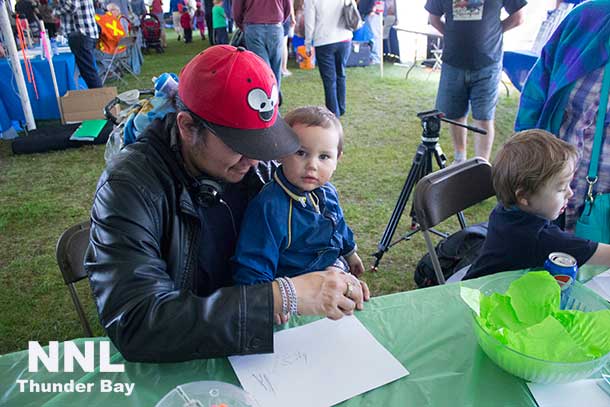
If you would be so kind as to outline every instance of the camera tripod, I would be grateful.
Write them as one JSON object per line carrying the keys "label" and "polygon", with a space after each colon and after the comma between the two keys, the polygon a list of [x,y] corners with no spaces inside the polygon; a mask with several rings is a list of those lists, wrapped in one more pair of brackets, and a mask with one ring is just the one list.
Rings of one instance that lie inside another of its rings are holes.
{"label": "camera tripod", "polygon": [[[433,172],[432,167],[433,157],[440,169],[445,168],[446,158],[438,142],[441,123],[441,120],[484,135],[488,133],[484,130],[445,118],[443,113],[437,110],[431,110],[418,113],[417,117],[421,120],[422,130],[421,142],[417,148],[411,167],[394,209],[378,246],[378,251],[372,255],[376,258],[373,269],[377,268],[383,256],[391,247],[404,240],[409,240],[420,229],[412,209],[411,211],[412,229],[395,241],[391,241],[413,188],[421,178]],[[462,229],[466,226],[463,214],[459,212],[457,216]],[[430,232],[444,238],[448,236],[444,233],[431,229]]]}

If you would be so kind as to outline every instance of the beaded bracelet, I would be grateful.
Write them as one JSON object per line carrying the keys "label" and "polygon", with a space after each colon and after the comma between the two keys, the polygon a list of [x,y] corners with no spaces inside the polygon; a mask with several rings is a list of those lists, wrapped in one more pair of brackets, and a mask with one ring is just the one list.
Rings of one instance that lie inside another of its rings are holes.
{"label": "beaded bracelet", "polygon": [[290,312],[293,316],[298,314],[298,309],[297,296],[296,289],[292,280],[288,277],[285,278],[288,284],[289,292]]}
{"label": "beaded bracelet", "polygon": [[286,288],[286,283],[282,277],[275,279],[278,283],[280,293],[282,301],[282,311],[281,311],[283,315],[288,315],[289,312],[287,286]]}

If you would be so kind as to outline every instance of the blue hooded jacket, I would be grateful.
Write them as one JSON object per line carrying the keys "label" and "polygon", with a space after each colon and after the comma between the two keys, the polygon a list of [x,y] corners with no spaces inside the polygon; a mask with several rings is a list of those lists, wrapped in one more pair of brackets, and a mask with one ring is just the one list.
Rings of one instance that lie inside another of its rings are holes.
{"label": "blue hooded jacket", "polygon": [[334,264],[338,257],[350,255],[356,248],[352,232],[345,222],[335,187],[329,183],[307,193],[288,182],[280,166],[274,176],[274,180],[268,183],[250,203],[245,213],[236,250],[233,259],[233,276],[235,284],[253,284],[270,281],[277,277],[284,276],[292,277],[309,272],[323,270],[327,267]]}

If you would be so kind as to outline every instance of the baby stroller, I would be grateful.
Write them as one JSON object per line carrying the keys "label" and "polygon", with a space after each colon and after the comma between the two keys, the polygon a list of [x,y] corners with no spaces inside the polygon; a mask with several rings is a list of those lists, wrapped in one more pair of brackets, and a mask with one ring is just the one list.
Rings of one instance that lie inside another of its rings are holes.
{"label": "baby stroller", "polygon": [[159,53],[163,53],[164,51],[160,41],[161,35],[161,23],[158,18],[158,17],[153,14],[147,13],[141,17],[140,25],[142,34],[145,44],[144,50],[147,54],[152,47]]}
{"label": "baby stroller", "polygon": [[[110,163],[121,149],[126,145],[134,143],[151,122],[158,118],[162,118],[169,113],[175,111],[175,99],[178,89],[178,76],[173,73],[164,73],[153,79],[155,90],[131,90],[121,93],[107,104],[104,109],[104,114],[114,125],[113,129],[108,138],[104,155],[106,162]],[[124,104],[128,106],[120,110]]]}

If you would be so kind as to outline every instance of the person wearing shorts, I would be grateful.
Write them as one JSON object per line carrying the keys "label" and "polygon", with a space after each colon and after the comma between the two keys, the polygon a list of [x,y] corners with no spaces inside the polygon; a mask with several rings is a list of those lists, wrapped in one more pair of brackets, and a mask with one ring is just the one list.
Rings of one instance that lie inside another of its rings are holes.
{"label": "person wearing shorts", "polygon": [[[501,72],[502,44],[503,33],[523,23],[523,7],[527,4],[526,0],[465,0],[461,1],[447,0],[427,0],[425,7],[430,15],[430,23],[444,36],[443,61],[436,103],[436,108],[445,114],[446,118],[466,124],[469,110],[472,110],[473,125],[487,131],[487,135],[475,135],[474,154],[489,160],[494,138],[494,115]],[[467,157],[467,134],[465,128],[450,124],[449,129],[454,144],[454,162],[464,161]],[[509,16],[501,21],[500,14],[503,7]],[[440,20],[444,14],[445,21]]]}

